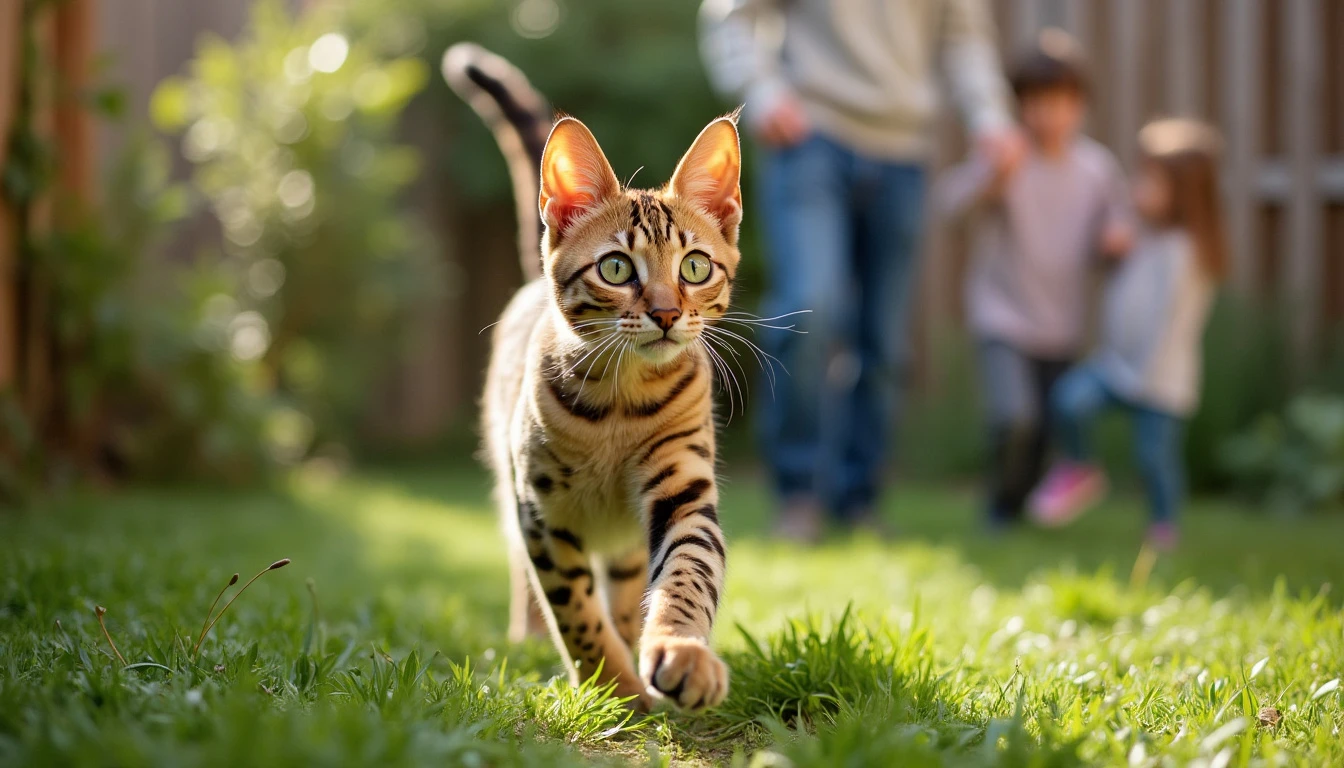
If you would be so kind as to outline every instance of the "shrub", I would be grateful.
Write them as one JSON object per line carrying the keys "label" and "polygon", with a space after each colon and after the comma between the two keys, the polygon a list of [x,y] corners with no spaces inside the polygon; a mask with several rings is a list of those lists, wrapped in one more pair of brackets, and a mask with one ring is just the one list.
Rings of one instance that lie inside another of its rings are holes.
{"label": "shrub", "polygon": [[1344,502],[1344,397],[1337,395],[1302,395],[1292,401],[1281,416],[1265,415],[1248,431],[1227,441],[1222,452],[1225,467],[1243,487],[1254,492],[1275,512],[1294,514]]}
{"label": "shrub", "polygon": [[211,325],[202,340],[241,362],[257,364],[256,385],[294,408],[270,428],[282,458],[300,458],[315,440],[349,438],[365,405],[368,386],[391,361],[405,312],[434,280],[424,228],[398,208],[399,197],[420,169],[416,151],[393,143],[400,113],[428,79],[427,66],[416,58],[383,55],[377,42],[343,27],[342,7],[324,5],[294,18],[275,0],[256,3],[248,27],[235,44],[207,36],[200,44],[186,76],[166,79],[152,96],[151,117],[161,129],[182,133],[182,152],[194,167],[192,185],[208,204],[222,233],[222,247],[211,256],[231,282],[208,298]]}

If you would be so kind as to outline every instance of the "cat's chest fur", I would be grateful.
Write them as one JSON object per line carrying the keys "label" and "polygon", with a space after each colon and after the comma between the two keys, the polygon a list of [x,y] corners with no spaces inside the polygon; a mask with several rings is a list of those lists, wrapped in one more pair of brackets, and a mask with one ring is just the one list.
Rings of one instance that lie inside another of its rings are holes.
{"label": "cat's chest fur", "polygon": [[602,554],[621,554],[642,543],[645,529],[638,508],[638,491],[631,470],[639,452],[663,431],[662,419],[639,425],[615,417],[602,424],[580,424],[564,419],[548,419],[531,408],[518,425],[519,449],[515,455],[516,469],[529,485],[545,499],[546,525],[571,530],[580,535],[590,551]]}
{"label": "cat's chest fur", "polygon": [[612,465],[593,464],[577,469],[574,474],[547,494],[546,525],[570,530],[580,535],[590,551],[601,554],[622,554],[641,543],[643,530],[632,491],[623,471],[613,471]]}

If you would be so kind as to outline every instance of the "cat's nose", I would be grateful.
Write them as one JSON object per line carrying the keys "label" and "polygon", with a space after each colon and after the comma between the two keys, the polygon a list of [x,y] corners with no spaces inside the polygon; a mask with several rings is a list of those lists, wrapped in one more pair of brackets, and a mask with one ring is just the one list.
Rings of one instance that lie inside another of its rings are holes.
{"label": "cat's nose", "polygon": [[672,308],[666,309],[654,309],[647,311],[650,318],[665,332],[671,329],[680,317],[681,313],[680,309]]}

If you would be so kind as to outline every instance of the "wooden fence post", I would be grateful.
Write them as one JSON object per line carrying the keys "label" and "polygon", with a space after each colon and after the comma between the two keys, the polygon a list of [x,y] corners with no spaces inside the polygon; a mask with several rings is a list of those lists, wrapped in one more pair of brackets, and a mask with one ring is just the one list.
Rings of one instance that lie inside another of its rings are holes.
{"label": "wooden fence post", "polygon": [[1143,63],[1143,4],[1129,0],[1121,0],[1110,5],[1110,24],[1112,64],[1111,80],[1113,105],[1111,112],[1113,148],[1125,167],[1132,169],[1137,152],[1136,137],[1141,119],[1141,92],[1142,81],[1140,69]]}
{"label": "wooden fence post", "polygon": [[[0,193],[0,395],[17,385],[19,345],[18,264],[17,235],[13,210],[4,196]],[[4,168],[9,158],[9,140],[16,112],[21,72],[22,4],[17,2],[0,2],[0,171]]]}
{"label": "wooden fence post", "polygon": [[1261,130],[1261,105],[1263,58],[1261,43],[1265,9],[1260,0],[1227,0],[1223,9],[1225,22],[1221,58],[1224,75],[1222,79],[1222,120],[1227,137],[1226,180],[1227,219],[1232,256],[1232,285],[1247,295],[1254,291],[1258,275],[1256,259],[1259,252],[1259,216],[1258,191],[1260,182]]}
{"label": "wooden fence post", "polygon": [[1204,117],[1202,77],[1205,58],[1205,45],[1204,0],[1168,0],[1165,4],[1166,18],[1166,48],[1169,58],[1165,83],[1164,106],[1169,113],[1175,115]]}
{"label": "wooden fence post", "polygon": [[1289,0],[1284,3],[1287,17],[1283,26],[1283,69],[1286,74],[1284,101],[1280,108],[1283,134],[1286,138],[1291,184],[1283,243],[1284,271],[1282,282],[1284,307],[1290,308],[1289,320],[1294,352],[1299,373],[1313,361],[1323,302],[1322,228],[1324,219],[1318,178],[1319,136],[1319,105],[1324,99],[1320,26],[1324,15],[1318,0]]}
{"label": "wooden fence post", "polygon": [[[91,71],[96,41],[95,0],[64,0],[57,7],[55,61],[59,79],[55,111],[55,137],[60,150],[60,195],[73,198],[85,208],[96,200],[95,116],[83,99],[91,83]],[[85,211],[67,209],[62,212],[80,215]]]}

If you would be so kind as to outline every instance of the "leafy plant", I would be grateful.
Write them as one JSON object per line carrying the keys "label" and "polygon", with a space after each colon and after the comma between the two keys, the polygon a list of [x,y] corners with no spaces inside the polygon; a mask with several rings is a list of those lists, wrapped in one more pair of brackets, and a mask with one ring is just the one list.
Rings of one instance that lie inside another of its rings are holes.
{"label": "leafy plant", "polygon": [[245,33],[234,43],[211,37],[202,40],[185,76],[166,79],[152,96],[151,117],[161,129],[182,134],[182,152],[194,167],[192,186],[206,201],[223,235],[217,262],[234,283],[213,293],[208,343],[240,362],[257,364],[256,386],[293,406],[288,417],[270,424],[272,444],[282,461],[302,457],[315,440],[349,437],[366,401],[367,388],[390,359],[403,315],[430,283],[425,232],[398,205],[398,198],[420,169],[416,151],[392,142],[402,110],[428,79],[427,67],[416,58],[383,56],[375,42],[343,28],[340,4],[322,5],[294,18],[275,0],[257,2]]}
{"label": "leafy plant", "polygon": [[1250,430],[1228,441],[1224,448],[1223,457],[1227,469],[1245,486],[1260,494],[1271,509],[1281,512],[1298,513],[1344,501],[1344,397],[1337,395],[1303,395],[1290,402],[1282,416],[1266,415]]}
{"label": "leafy plant", "polygon": [[[197,289],[226,280],[211,264],[162,264],[154,256],[169,226],[183,218],[191,206],[188,189],[172,181],[169,155],[160,144],[134,134],[114,160],[104,193],[89,199],[54,183],[61,145],[40,128],[35,114],[42,103],[34,79],[57,71],[38,31],[56,3],[30,2],[23,7],[23,73],[20,104],[8,141],[10,150],[0,190],[16,213],[18,307],[27,327],[16,392],[0,394],[0,497],[19,497],[54,480],[88,474],[162,476],[187,472],[226,477],[248,474],[267,458],[260,449],[269,403],[249,386],[249,368],[197,342],[210,293]],[[89,92],[58,82],[55,96],[109,119],[119,116],[121,100],[116,89],[99,83]],[[60,215],[38,216],[42,204],[54,206]]]}

